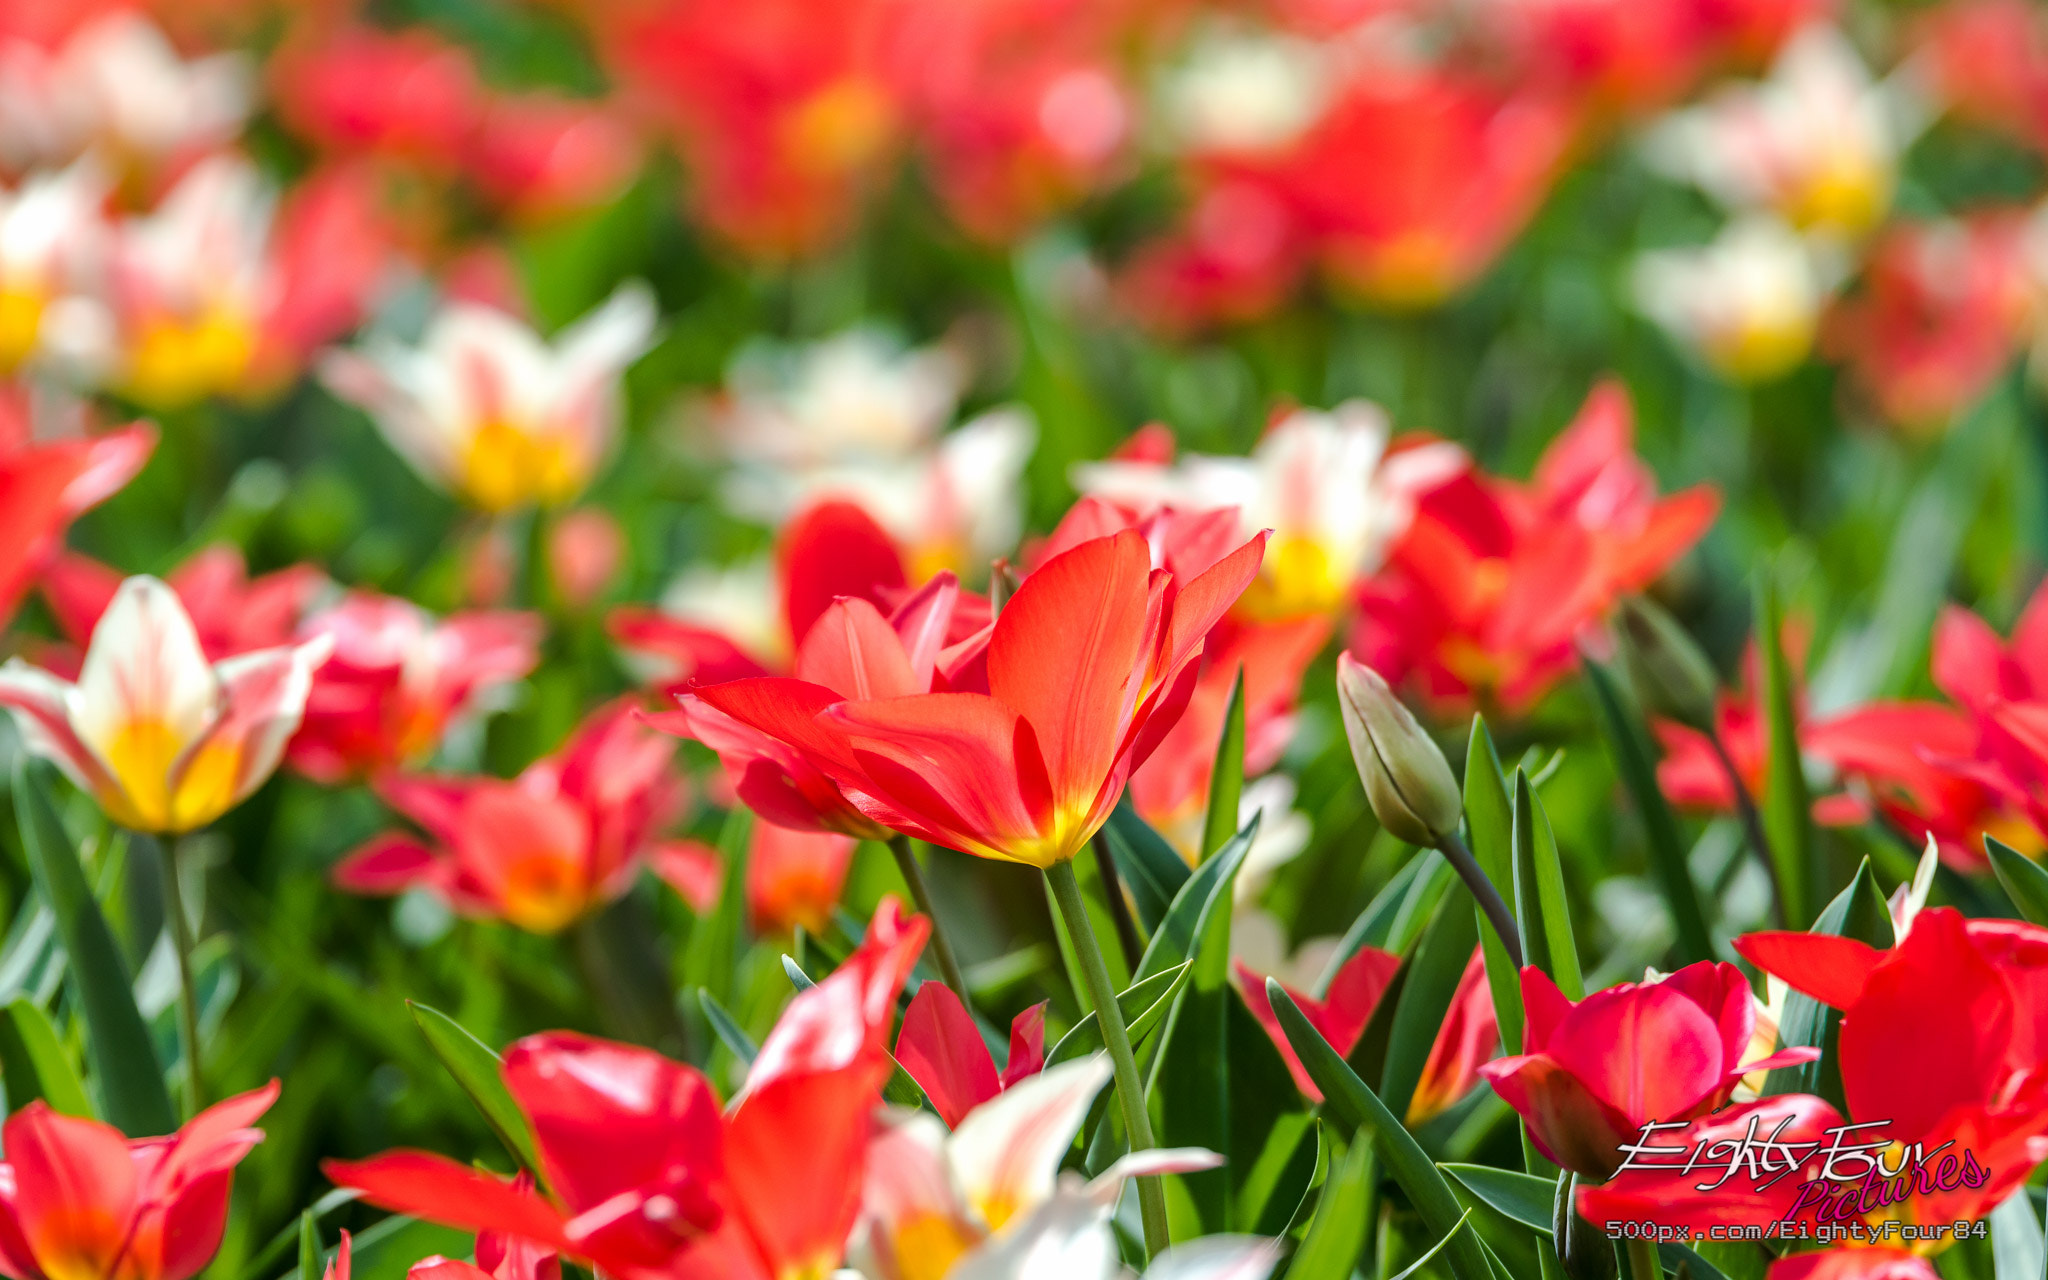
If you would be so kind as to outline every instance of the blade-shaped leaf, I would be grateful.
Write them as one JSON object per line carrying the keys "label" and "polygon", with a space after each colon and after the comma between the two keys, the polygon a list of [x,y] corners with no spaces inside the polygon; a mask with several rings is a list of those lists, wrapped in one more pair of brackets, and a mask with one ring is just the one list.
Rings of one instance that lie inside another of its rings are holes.
{"label": "blade-shaped leaf", "polygon": [[1155,830],[1138,816],[1127,793],[1118,803],[1102,831],[1121,876],[1136,905],[1138,916],[1148,934],[1155,931],[1192,872],[1179,853]]}
{"label": "blade-shaped leaf", "polygon": [[[1380,1161],[1406,1194],[1432,1233],[1440,1237],[1451,1235],[1463,1214],[1454,1193],[1411,1135],[1318,1032],[1279,983],[1268,980],[1267,993],[1279,1021],[1304,1068],[1324,1094],[1326,1111],[1340,1122],[1370,1136]],[[1477,1239],[1461,1232],[1448,1251],[1448,1263],[1457,1280],[1489,1280],[1491,1269]]]}
{"label": "blade-shaped leaf", "polygon": [[1244,700],[1244,671],[1241,664],[1226,707],[1223,730],[1215,753],[1200,851],[1205,859],[1214,854],[1238,830],[1240,798],[1244,779],[1246,730]]}
{"label": "blade-shaped leaf", "polygon": [[[1128,1034],[1134,1049],[1162,1022],[1192,969],[1192,962],[1184,962],[1174,968],[1141,980],[1118,994],[1117,1003],[1126,1023]],[[1044,1064],[1048,1067],[1103,1051],[1104,1045],[1097,1016],[1092,1010],[1058,1041],[1046,1057]]]}
{"label": "blade-shaped leaf", "polygon": [[1416,951],[1399,999],[1377,1092],[1394,1114],[1405,1117],[1440,1029],[1444,1026],[1462,976],[1478,943],[1481,930],[1472,899],[1461,883],[1454,885],[1446,895]]}
{"label": "blade-shaped leaf", "polygon": [[[1772,1070],[1765,1081],[1764,1094],[1813,1093],[1828,1099],[1839,1109],[1845,1106],[1835,1044],[1839,1033],[1840,1013],[1795,990],[1788,994],[1780,1023],[1781,1047],[1823,1047],[1821,1060]],[[1891,947],[1895,940],[1889,909],[1866,858],[1849,885],[1823,911],[1810,931],[1852,938],[1883,950]]]}
{"label": "blade-shaped leaf", "polygon": [[1763,657],[1762,708],[1769,734],[1762,816],[1776,866],[1776,880],[1782,897],[1787,927],[1802,928],[1813,918],[1813,904],[1818,895],[1817,855],[1810,815],[1811,803],[1800,753],[1794,675],[1783,645],[1781,607],[1773,574],[1768,565],[1758,574],[1756,592],[1756,643]]}
{"label": "blade-shaped leaf", "polygon": [[688,984],[707,989],[722,998],[730,998],[745,939],[745,890],[747,853],[755,818],[745,807],[735,807],[728,815],[717,839],[723,867],[720,897],[712,912],[694,922],[685,947],[683,975]]}
{"label": "blade-shaped leaf", "polygon": [[1368,1234],[1366,1211],[1374,1172],[1371,1145],[1361,1134],[1327,1178],[1306,1236],[1286,1274],[1287,1280],[1348,1280],[1361,1255]]}
{"label": "blade-shaped leaf", "polygon": [[[1510,911],[1514,912],[1512,842],[1513,810],[1498,752],[1483,717],[1475,714],[1468,742],[1463,791],[1467,836],[1476,862],[1495,886],[1503,890]],[[1508,949],[1491,928],[1480,927],[1488,980],[1505,1051],[1510,1054],[1520,1052],[1522,1015],[1518,974]]]}
{"label": "blade-shaped leaf", "polygon": [[322,1280],[323,1262],[316,1217],[310,1209],[301,1213],[298,1220],[299,1251],[297,1273],[297,1280]]}
{"label": "blade-shaped leaf", "polygon": [[2036,924],[2048,925],[2048,870],[1997,839],[1986,835],[1985,846],[1995,875],[2021,917]]}
{"label": "blade-shaped leaf", "polygon": [[450,1017],[422,1003],[407,1001],[409,1010],[433,1053],[486,1120],[511,1155],[527,1169],[538,1174],[541,1168],[530,1123],[513,1099],[502,1078],[500,1056]]}
{"label": "blade-shaped leaf", "polygon": [[1688,853],[1676,819],[1657,782],[1653,752],[1643,723],[1633,704],[1625,699],[1609,671],[1589,656],[1582,663],[1594,696],[1616,769],[1643,822],[1652,866],[1675,927],[1680,959],[1687,963],[1712,959],[1714,954],[1705,915],[1689,870]]}
{"label": "blade-shaped leaf", "polygon": [[473,1234],[405,1215],[393,1215],[382,1220],[353,1238],[351,1280],[404,1280],[412,1266],[423,1258],[436,1254],[458,1258],[468,1256],[473,1248]]}
{"label": "blade-shaped leaf", "polygon": [[1526,777],[1518,771],[1515,777],[1513,842],[1514,880],[1517,914],[1524,936],[1527,962],[1544,970],[1567,997],[1575,1001],[1584,997],[1584,985],[1555,837],[1540,799],[1536,797]]}
{"label": "blade-shaped leaf", "polygon": [[1553,1202],[1556,1192],[1555,1179],[1481,1165],[1447,1163],[1437,1166],[1483,1202],[1517,1223],[1546,1236],[1552,1233]]}
{"label": "blade-shaped leaf", "polygon": [[1406,1280],[1424,1267],[1443,1251],[1449,1244],[1458,1231],[1464,1229],[1471,1218],[1472,1210],[1467,1208],[1450,1234],[1445,1236],[1408,1266],[1393,1276],[1389,1280]]}
{"label": "blade-shaped leaf", "polygon": [[49,800],[51,776],[46,768],[21,762],[14,777],[14,797],[22,838],[35,882],[52,909],[69,961],[69,972],[85,1022],[95,1083],[106,1119],[131,1137],[167,1134],[177,1128],[177,1118],[146,1025],[134,1001],[131,975],[79,864],[76,849]]}
{"label": "blade-shaped leaf", "polygon": [[1151,935],[1133,983],[1169,969],[1193,957],[1202,920],[1213,917],[1219,904],[1227,904],[1235,875],[1257,834],[1260,818],[1255,815],[1251,822],[1186,879]]}
{"label": "blade-shaped leaf", "polygon": [[1401,950],[1394,942],[1396,930],[1417,912],[1428,913],[1456,875],[1446,860],[1433,849],[1410,858],[1388,880],[1341,939],[1313,988],[1314,995],[1325,996],[1338,971],[1364,947],[1371,946],[1386,950]]}
{"label": "blade-shaped leaf", "polygon": [[705,989],[699,988],[697,994],[699,1003],[708,1021],[721,1043],[745,1064],[751,1065],[758,1053],[758,1047],[726,1009]]}
{"label": "blade-shaped leaf", "polygon": [[58,1113],[96,1119],[88,1095],[46,1013],[24,997],[16,997],[0,1016],[0,1078],[5,1080],[8,1107],[16,1110],[39,1098]]}

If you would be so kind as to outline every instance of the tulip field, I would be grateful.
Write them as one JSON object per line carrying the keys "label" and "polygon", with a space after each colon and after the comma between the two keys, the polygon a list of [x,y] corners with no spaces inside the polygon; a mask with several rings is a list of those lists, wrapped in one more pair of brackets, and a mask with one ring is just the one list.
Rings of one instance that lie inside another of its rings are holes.
{"label": "tulip field", "polygon": [[2048,2],[1964,0],[0,0],[0,1278],[22,1280],[2048,1280]]}

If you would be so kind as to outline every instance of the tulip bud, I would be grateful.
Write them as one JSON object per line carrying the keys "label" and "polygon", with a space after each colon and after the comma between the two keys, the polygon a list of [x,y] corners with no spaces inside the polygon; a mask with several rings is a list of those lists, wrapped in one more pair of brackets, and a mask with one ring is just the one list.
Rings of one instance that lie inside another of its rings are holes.
{"label": "tulip bud", "polygon": [[584,609],[609,587],[617,575],[627,553],[626,536],[617,521],[601,508],[585,508],[563,515],[549,531],[547,549],[550,571],[558,594],[571,609]]}
{"label": "tulip bud", "polygon": [[1439,748],[1376,672],[1343,652],[1338,659],[1338,685],[1341,710],[1354,761],[1375,814],[1382,826],[1400,839],[1419,846],[1434,847],[1456,832],[1463,805],[1457,782]]}
{"label": "tulip bud", "polygon": [[1553,1240],[1565,1272],[1572,1280],[1616,1280],[1618,1269],[1613,1242],[1576,1211],[1574,1203],[1578,1175],[1567,1170],[1559,1176],[1553,1207]]}
{"label": "tulip bud", "polygon": [[1713,725],[1719,680],[1713,666],[1694,641],[1669,613],[1645,597],[1624,598],[1617,613],[1621,655],[1633,686],[1646,708],[1704,732]]}

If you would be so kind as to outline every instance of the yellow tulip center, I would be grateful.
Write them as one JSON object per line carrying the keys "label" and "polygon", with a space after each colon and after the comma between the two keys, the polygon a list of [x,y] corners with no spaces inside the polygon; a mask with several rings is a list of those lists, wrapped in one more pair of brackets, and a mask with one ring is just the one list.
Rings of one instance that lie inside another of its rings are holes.
{"label": "yellow tulip center", "polygon": [[859,169],[875,157],[887,143],[893,115],[887,96],[873,82],[854,75],[839,79],[812,94],[783,121],[784,141],[797,165],[818,174],[840,174]]}
{"label": "yellow tulip center", "polygon": [[1786,306],[1756,308],[1724,331],[1708,335],[1703,351],[1714,368],[1733,380],[1746,383],[1764,381],[1789,371],[1806,357],[1815,336],[1815,317],[1803,307]]}
{"label": "yellow tulip center", "polygon": [[1241,598],[1239,608],[1245,615],[1262,620],[1278,620],[1327,613],[1342,604],[1351,580],[1351,566],[1333,558],[1326,547],[1311,536],[1297,533],[1278,535],[1270,542],[1260,577],[1254,581]]}
{"label": "yellow tulip center", "polygon": [[461,463],[459,483],[464,494],[479,507],[494,513],[534,504],[555,504],[574,497],[587,478],[583,461],[566,438],[500,417],[485,421],[472,435]]}
{"label": "yellow tulip center", "polygon": [[41,291],[17,287],[0,288],[0,371],[11,371],[34,352],[39,339],[46,298]]}
{"label": "yellow tulip center", "polygon": [[210,306],[193,318],[161,317],[147,324],[136,337],[128,357],[127,389],[137,400],[160,407],[188,404],[208,395],[233,391],[242,384],[257,351],[257,336],[250,318],[238,308],[223,304]]}
{"label": "yellow tulip center", "polygon": [[212,740],[199,748],[173,786],[172,772],[188,743],[169,725],[157,719],[137,719],[122,726],[100,752],[120,788],[120,795],[101,795],[101,803],[118,822],[143,831],[187,832],[216,818],[232,806],[240,761],[240,748],[230,741]]}
{"label": "yellow tulip center", "polygon": [[1881,221],[1893,197],[1891,176],[1883,164],[1868,155],[1849,150],[1832,154],[1789,195],[1783,212],[1794,225],[1803,229],[1824,228],[1849,236],[1861,235]]}
{"label": "yellow tulip center", "polygon": [[970,1229],[946,1216],[932,1213],[919,1213],[909,1216],[895,1231],[893,1239],[898,1280],[944,1280],[958,1260],[980,1241]]}

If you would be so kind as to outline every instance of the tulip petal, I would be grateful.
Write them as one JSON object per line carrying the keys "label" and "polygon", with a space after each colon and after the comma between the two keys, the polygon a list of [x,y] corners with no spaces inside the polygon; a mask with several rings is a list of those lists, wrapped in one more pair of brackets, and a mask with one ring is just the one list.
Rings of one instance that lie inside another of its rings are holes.
{"label": "tulip petal", "polygon": [[903,920],[896,899],[884,898],[860,947],[830,975],[792,1000],[762,1044],[734,1106],[738,1108],[749,1094],[783,1074],[811,1074],[845,1068],[865,1059],[886,1060],[887,1036],[894,1019],[895,1002],[929,935],[929,922],[916,915]]}
{"label": "tulip petal", "polygon": [[959,580],[948,569],[935,576],[916,592],[899,603],[889,617],[889,624],[896,633],[909,662],[915,692],[929,692],[940,655],[945,648],[960,596]]}
{"label": "tulip petal", "polygon": [[28,1252],[39,1260],[61,1260],[82,1274],[110,1275],[125,1246],[139,1203],[139,1177],[127,1141],[117,1130],[96,1121],[61,1115],[37,1100],[10,1117],[0,1131],[15,1182],[13,1212]]}
{"label": "tulip petal", "polygon": [[749,1090],[726,1122],[725,1177],[737,1213],[744,1218],[773,1275],[820,1274],[838,1264],[860,1204],[861,1178],[874,1110],[891,1067],[886,1056],[873,1053],[835,1070],[783,1073]]}
{"label": "tulip petal", "polygon": [[784,593],[784,610],[792,645],[800,649],[813,624],[837,598],[852,597],[878,602],[888,589],[902,586],[906,579],[901,556],[893,540],[862,507],[847,501],[823,501],[798,514],[784,528],[776,551]]}
{"label": "tulip petal", "polygon": [[1853,1248],[1838,1248],[1795,1253],[1773,1261],[1764,1280],[1939,1280],[1938,1274],[1929,1260],[1905,1250],[1873,1245]]}
{"label": "tulip petal", "polygon": [[321,1168],[334,1185],[359,1191],[366,1200],[379,1207],[470,1231],[503,1233],[542,1243],[559,1250],[568,1249],[561,1213],[532,1188],[424,1151],[393,1151],[359,1162],[327,1161]]}
{"label": "tulip petal", "polygon": [[1857,940],[1826,934],[1769,931],[1746,934],[1734,940],[1735,951],[1755,966],[1782,979],[1794,989],[1837,1009],[1847,1009],[1856,1003],[1875,969],[1883,962],[1886,953]]}
{"label": "tulip petal", "polygon": [[100,620],[83,665],[71,708],[79,735],[104,758],[113,759],[113,748],[128,728],[141,722],[160,726],[180,750],[210,728],[221,706],[220,682],[203,655],[195,630],[175,592],[158,579],[141,575],[125,580]]}
{"label": "tulip petal", "polygon": [[945,1157],[946,1129],[937,1119],[924,1112],[890,1108],[880,1112],[867,1148],[861,1195],[861,1221],[853,1251],[866,1274],[905,1280],[914,1275],[946,1274],[952,1262],[979,1242],[983,1234],[957,1192]]}
{"label": "tulip petal", "polygon": [[910,695],[925,692],[929,682],[919,683],[897,634],[872,603],[854,597],[835,601],[814,621],[799,651],[794,674],[798,679],[836,691],[846,698],[862,700]]}
{"label": "tulip petal", "polygon": [[1045,1017],[1049,1001],[1040,1001],[1017,1015],[1011,1025],[1008,1057],[1000,1078],[1001,1087],[1007,1089],[1019,1081],[1042,1071],[1045,1064]]}
{"label": "tulip petal", "polygon": [[550,1032],[520,1040],[507,1049],[501,1070],[508,1090],[531,1121],[548,1183],[571,1214],[581,1213],[621,1193],[676,1182],[680,1171],[707,1187],[715,1180],[720,1154],[719,1108],[708,1084],[697,1071],[649,1050],[564,1032]]}
{"label": "tulip petal", "polygon": [[1598,991],[1574,1007],[1545,1048],[1545,1055],[1628,1121],[1630,1129],[1645,1122],[1689,1119],[1700,1107],[1714,1103],[1733,1063],[1725,1060],[1747,1042],[1746,1033],[1732,1051],[1724,1047],[1717,1021],[1689,996],[1662,983]]}
{"label": "tulip petal", "polygon": [[1055,804],[1063,808],[1091,806],[1110,771],[1135,704],[1147,630],[1150,560],[1143,538],[1126,530],[1110,538],[1087,542],[1049,561],[1026,579],[998,618],[988,651],[990,693],[1031,725],[1042,753]]}
{"label": "tulip petal", "polygon": [[13,715],[25,747],[34,754],[51,761],[77,786],[95,796],[119,794],[119,786],[103,761],[77,734],[69,717],[69,703],[74,686],[15,657],[0,667],[0,706],[6,706]]}
{"label": "tulip petal", "polygon": [[326,660],[332,648],[330,639],[322,637],[298,646],[264,650],[223,660],[215,669],[224,696],[220,715],[203,736],[188,745],[171,768],[172,812],[183,829],[199,826],[246,798],[273,773],[302,718],[314,670]]}
{"label": "tulip petal", "polygon": [[[1793,1093],[1729,1108],[1695,1121],[1684,1130],[1659,1132],[1646,1144],[1673,1151],[1673,1155],[1634,1156],[1637,1167],[1616,1175],[1606,1186],[1584,1188],[1579,1192],[1578,1211],[1590,1221],[1648,1221],[1703,1230],[1722,1225],[1767,1226],[1788,1216],[1800,1194],[1799,1185],[1818,1172],[1819,1153],[1828,1140],[1827,1131],[1843,1124],[1841,1116],[1821,1098]],[[1746,1162],[1725,1178],[1729,1150],[1753,1132],[1753,1140],[1812,1145],[1789,1173],[1784,1166],[1795,1154],[1787,1147],[1770,1154],[1768,1170],[1760,1163],[1766,1154],[1752,1144],[1757,1163]],[[1692,1152],[1702,1152],[1702,1159],[1689,1170],[1685,1167]],[[1717,1144],[1722,1144],[1719,1163],[1711,1163]]]}
{"label": "tulip petal", "polygon": [[995,1065],[973,1019],[955,993],[942,982],[926,982],[921,986],[903,1015],[895,1050],[896,1059],[924,1091],[948,1126],[956,1129],[970,1110],[995,1097],[1002,1090]]}
{"label": "tulip petal", "polygon": [[1163,673],[1169,676],[1192,657],[1196,647],[1258,576],[1269,534],[1261,532],[1186,583],[1177,582],[1164,647]]}
{"label": "tulip petal", "polygon": [[1576,1076],[1543,1053],[1500,1058],[1478,1068],[1497,1094],[1525,1119],[1533,1144],[1555,1164],[1596,1179],[1607,1179],[1623,1160],[1619,1144],[1634,1141],[1640,1128],[1614,1107],[1594,1095]]}
{"label": "tulip petal", "polygon": [[999,1230],[1013,1217],[1031,1209],[1053,1193],[1060,1162],[1095,1097],[1112,1076],[1107,1056],[1100,1055],[1056,1066],[1022,1082],[976,1110],[957,1126],[948,1145],[949,1158],[962,1193],[992,1230]]}

